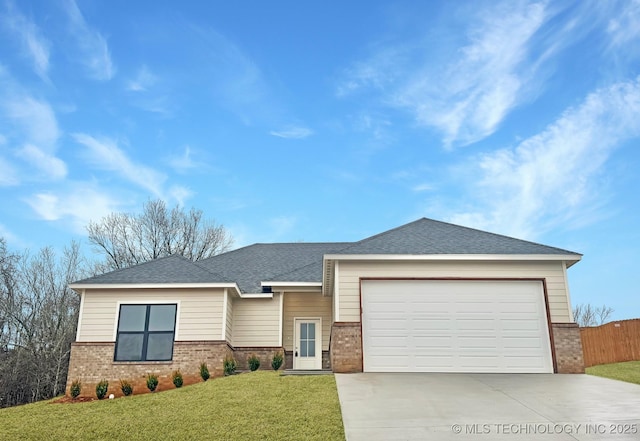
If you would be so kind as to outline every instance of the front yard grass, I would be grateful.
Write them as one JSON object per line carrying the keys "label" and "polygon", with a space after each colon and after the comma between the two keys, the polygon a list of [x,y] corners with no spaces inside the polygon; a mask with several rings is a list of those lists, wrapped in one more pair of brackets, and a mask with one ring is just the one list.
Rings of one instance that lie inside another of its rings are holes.
{"label": "front yard grass", "polygon": [[332,375],[316,376],[281,376],[272,370],[249,373],[211,380],[207,382],[164,392],[82,403],[60,404],[47,401],[0,410],[0,440],[104,440],[108,439],[147,440],[298,440],[345,440],[335,380]]}
{"label": "front yard grass", "polygon": [[601,365],[593,366],[585,369],[587,374],[599,376],[623,381],[633,383],[640,384],[640,361],[628,361],[630,362],[625,362]]}

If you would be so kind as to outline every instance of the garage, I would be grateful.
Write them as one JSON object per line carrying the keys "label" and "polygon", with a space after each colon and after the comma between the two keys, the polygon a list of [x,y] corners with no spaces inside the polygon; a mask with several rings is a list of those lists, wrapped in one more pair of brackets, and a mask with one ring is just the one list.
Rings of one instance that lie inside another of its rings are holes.
{"label": "garage", "polygon": [[543,286],[539,280],[363,280],[361,293],[362,315],[363,367],[365,372],[453,372],[476,373],[553,373],[553,366]]}

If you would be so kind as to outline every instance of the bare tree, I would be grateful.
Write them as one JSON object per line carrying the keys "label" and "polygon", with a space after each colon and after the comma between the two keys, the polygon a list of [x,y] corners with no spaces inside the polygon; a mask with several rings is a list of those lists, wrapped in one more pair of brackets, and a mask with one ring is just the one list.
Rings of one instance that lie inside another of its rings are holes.
{"label": "bare tree", "polygon": [[44,248],[32,256],[26,253],[20,255],[8,253],[5,242],[0,239],[0,339],[0,407],[9,406],[53,397],[64,391],[71,344],[75,338],[79,300],[78,295],[67,287],[70,282],[89,275],[85,270],[86,266],[79,253],[79,245],[75,242],[65,249],[60,257],[50,248]]}
{"label": "bare tree", "polygon": [[613,309],[604,305],[600,307],[595,307],[590,304],[579,304],[574,307],[573,312],[575,322],[582,327],[599,326],[607,322],[614,311]]}
{"label": "bare tree", "polygon": [[123,268],[161,257],[178,254],[195,261],[207,258],[228,250],[233,241],[226,229],[213,221],[203,219],[203,211],[193,208],[187,211],[178,206],[169,210],[163,200],[151,200],[145,203],[141,214],[113,213],[103,218],[98,222],[91,222],[87,228],[89,240],[97,252],[104,255],[105,260],[100,265],[99,271],[103,272]]}

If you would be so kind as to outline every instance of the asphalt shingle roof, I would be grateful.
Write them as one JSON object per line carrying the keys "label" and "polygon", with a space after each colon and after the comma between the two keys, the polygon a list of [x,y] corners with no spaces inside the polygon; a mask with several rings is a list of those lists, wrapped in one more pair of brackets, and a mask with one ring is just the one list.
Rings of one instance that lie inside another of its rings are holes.
{"label": "asphalt shingle roof", "polygon": [[[349,243],[283,243],[263,244],[259,243],[215,256],[199,262],[202,266],[237,282],[242,291],[253,293],[261,292],[260,281],[322,281],[322,263],[324,255],[334,253],[351,244]],[[294,271],[306,280],[290,278],[290,273]]]}
{"label": "asphalt shingle roof", "polygon": [[153,283],[236,283],[243,293],[261,293],[261,282],[271,281],[310,282],[322,282],[323,259],[326,254],[341,255],[400,254],[423,255],[452,254],[491,254],[574,255],[577,260],[581,254],[488,232],[423,218],[410,223],[356,242],[314,243],[259,243],[228,252],[197,262],[192,262],[180,256],[170,256],[80,281],[75,283],[96,284]]}
{"label": "asphalt shingle roof", "polygon": [[408,254],[421,255],[444,254],[577,254],[569,251],[497,234],[429,219],[423,218],[418,220],[359,241],[341,250],[338,254]]}
{"label": "asphalt shingle roof", "polygon": [[121,284],[170,283],[200,283],[223,282],[232,282],[232,280],[225,280],[223,276],[216,274],[181,256],[177,255],[167,256],[130,267],[117,270],[79,281],[74,283],[81,284]]}

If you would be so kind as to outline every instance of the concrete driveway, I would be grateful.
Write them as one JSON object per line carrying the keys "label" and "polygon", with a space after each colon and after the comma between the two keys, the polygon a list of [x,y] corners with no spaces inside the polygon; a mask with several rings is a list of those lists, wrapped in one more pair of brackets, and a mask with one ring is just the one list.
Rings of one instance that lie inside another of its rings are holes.
{"label": "concrete driveway", "polygon": [[631,384],[587,375],[536,374],[396,374],[365,373],[361,374],[336,374],[337,383],[347,441],[404,440],[596,440],[602,439],[629,440],[640,440],[640,385]]}

